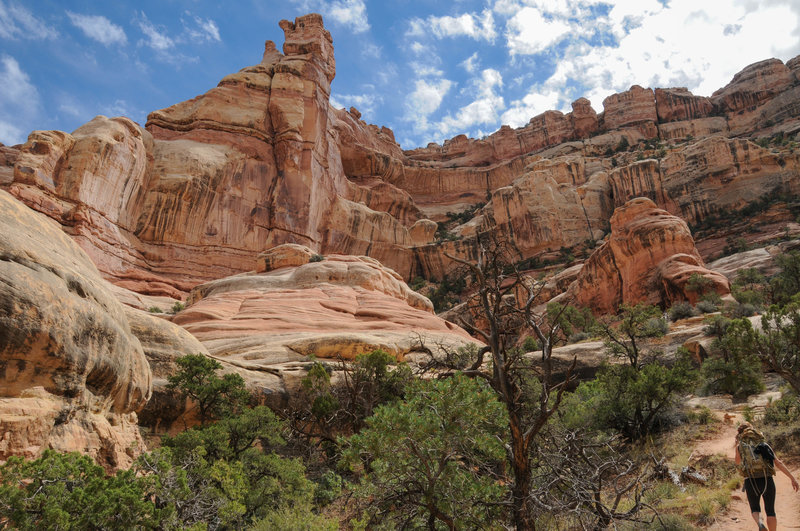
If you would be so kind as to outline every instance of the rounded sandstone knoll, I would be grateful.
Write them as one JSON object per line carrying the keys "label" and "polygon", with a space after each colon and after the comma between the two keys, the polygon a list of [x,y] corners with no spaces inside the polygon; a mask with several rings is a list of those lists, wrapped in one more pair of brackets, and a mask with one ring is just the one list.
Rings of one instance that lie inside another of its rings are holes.
{"label": "rounded sandstone knoll", "polygon": [[[310,357],[353,359],[359,354],[382,349],[401,359],[420,353],[439,350],[477,342],[462,329],[436,316],[429,300],[410,289],[398,274],[368,257],[330,255],[319,261],[257,273],[248,273],[213,281],[197,287],[190,295],[188,308],[177,315],[174,320],[202,342],[212,356],[223,359],[243,369],[277,372],[282,379]],[[277,254],[284,254],[285,249],[278,249]]]}
{"label": "rounded sandstone knoll", "polygon": [[258,255],[257,262],[256,273],[262,273],[271,271],[285,267],[294,267],[304,265],[310,262],[316,254],[310,248],[297,244],[283,244],[275,247]]}
{"label": "rounded sandstone knoll", "polygon": [[139,342],[132,333],[122,305],[117,301],[86,254],[52,221],[28,208],[4,191],[0,193],[0,294],[0,460],[16,454],[32,458],[48,448],[64,451],[78,451],[91,455],[108,469],[127,467],[144,447],[136,425],[136,411],[144,406],[151,394],[151,373]]}
{"label": "rounded sandstone knoll", "polygon": [[642,302],[667,307],[676,302],[684,300],[695,301],[698,294],[689,291],[686,286],[689,278],[694,274],[699,274],[710,281],[709,291],[713,291],[722,296],[730,295],[730,284],[724,276],[706,268],[695,246],[690,230],[683,220],[657,207],[652,200],[640,197],[631,200],[615,210],[611,218],[611,234],[608,240],[590,256],[574,283],[569,287],[569,292],[580,305],[591,307],[597,313],[616,313],[620,304],[634,304]]}

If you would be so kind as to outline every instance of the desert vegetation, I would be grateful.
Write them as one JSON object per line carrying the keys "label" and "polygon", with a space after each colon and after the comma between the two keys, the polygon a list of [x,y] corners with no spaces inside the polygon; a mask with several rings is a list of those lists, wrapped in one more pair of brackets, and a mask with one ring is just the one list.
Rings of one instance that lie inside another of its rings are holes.
{"label": "desert vegetation", "polygon": [[[254,403],[238,373],[221,374],[222,365],[203,355],[178,358],[178,370],[169,380],[169,387],[196,411],[197,425],[160,441],[159,447],[141,455],[131,469],[110,475],[88,457],[47,451],[36,461],[11,458],[0,469],[0,509],[4,525],[16,528],[191,529],[502,529],[600,529],[612,525],[621,529],[692,529],[710,524],[728,505],[739,480],[733,464],[718,456],[690,463],[686,450],[701,434],[720,429],[718,418],[707,408],[687,409],[681,400],[688,392],[744,396],[763,391],[765,369],[784,379],[786,391],[755,419],[778,443],[790,449],[800,431],[800,306],[797,302],[800,255],[792,252],[779,259],[780,271],[770,279],[747,269],[737,277],[735,295],[763,309],[756,326],[731,306],[706,318],[706,334],[713,338],[708,357],[700,366],[683,348],[669,355],[662,350],[669,323],[701,312],[686,302],[665,311],[648,305],[621,305],[618,315],[595,319],[589,311],[567,304],[537,305],[542,283],[524,275],[508,242],[485,240],[478,262],[462,261],[461,277],[472,292],[466,303],[485,320],[481,328],[464,323],[487,344],[483,349],[465,347],[414,365],[399,362],[379,349],[351,361],[311,361],[298,393],[286,407],[275,411]],[[577,335],[601,341],[608,360],[592,379],[576,381],[573,361],[566,371],[554,369],[553,352]],[[702,295],[707,284],[695,277],[691,288]]]}

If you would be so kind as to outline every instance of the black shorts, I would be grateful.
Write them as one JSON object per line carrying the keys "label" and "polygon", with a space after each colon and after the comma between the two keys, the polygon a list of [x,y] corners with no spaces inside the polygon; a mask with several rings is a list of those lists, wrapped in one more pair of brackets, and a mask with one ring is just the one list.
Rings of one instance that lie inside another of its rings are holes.
{"label": "black shorts", "polygon": [[775,505],[776,490],[773,478],[770,476],[766,478],[745,478],[744,485],[750,507],[752,513],[761,512],[760,503],[760,499],[763,495],[766,517],[775,516],[774,504]]}

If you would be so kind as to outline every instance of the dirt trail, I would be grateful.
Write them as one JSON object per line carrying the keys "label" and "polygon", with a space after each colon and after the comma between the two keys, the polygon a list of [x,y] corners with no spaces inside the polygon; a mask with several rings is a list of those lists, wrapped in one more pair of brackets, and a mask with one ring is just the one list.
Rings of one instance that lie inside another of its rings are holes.
{"label": "dirt trail", "polygon": [[[794,492],[788,478],[782,473],[778,471],[775,476],[776,490],[776,513],[778,520],[778,530],[800,530],[800,494]],[[747,502],[745,493],[740,491],[734,491],[732,500],[727,512],[717,517],[717,522],[708,529],[715,531],[756,531],[757,527],[752,519]],[[698,443],[694,450],[694,456],[721,454],[733,460],[735,453],[735,446],[736,426],[741,420],[740,415],[733,415],[733,419],[724,424],[722,429],[711,439]],[[796,466],[791,468],[795,477],[800,478],[800,471]]]}

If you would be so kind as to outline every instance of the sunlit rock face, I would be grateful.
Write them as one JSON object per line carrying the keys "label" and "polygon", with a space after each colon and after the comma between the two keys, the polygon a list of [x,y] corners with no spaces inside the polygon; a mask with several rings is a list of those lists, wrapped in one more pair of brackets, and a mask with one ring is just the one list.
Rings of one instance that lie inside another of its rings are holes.
{"label": "sunlit rock face", "polygon": [[[0,147],[0,185],[28,205],[58,221],[89,255],[103,275],[117,285],[139,293],[182,298],[197,284],[256,269],[260,252],[283,243],[303,244],[315,253],[371,256],[408,279],[418,275],[439,280],[454,268],[445,253],[467,258],[475,255],[475,234],[488,231],[511,236],[525,257],[597,240],[609,231],[613,210],[635,197],[649,197],[660,207],[692,224],[717,213],[740,208],[776,190],[798,192],[798,154],[759,147],[751,141],[759,135],[800,130],[800,60],[767,60],[748,66],[711,97],[695,96],[685,88],[648,88],[637,85],[605,99],[599,114],[585,97],[572,102],[572,112],[547,111],[516,130],[506,126],[480,140],[461,135],[427,147],[403,151],[388,128],[365,123],[357,109],[333,109],[330,104],[330,86],[335,74],[334,44],[319,14],[281,22],[285,40],[282,49],[267,41],[261,61],[222,79],[218,86],[193,99],[151,113],[144,128],[125,118],[98,117],[72,133],[36,131],[20,149]],[[450,230],[457,241],[437,242],[436,225],[467,209],[475,209],[472,218]]]}
{"label": "sunlit rock face", "polygon": [[696,302],[698,294],[687,290],[686,285],[692,274],[699,274],[710,281],[709,291],[714,291],[722,296],[730,294],[730,284],[724,275],[707,269],[695,247],[694,241],[686,223],[679,218],[657,207],[653,201],[645,198],[637,198],[616,209],[611,219],[611,233],[607,241],[591,255],[568,290],[578,304],[591,308],[598,314],[615,313],[621,304],[647,303],[669,307],[675,302],[687,300]]}
{"label": "sunlit rock face", "polygon": [[62,451],[79,451],[93,456],[108,469],[129,466],[144,447],[137,425],[136,411],[143,407],[151,395],[151,373],[140,343],[132,332],[123,308],[86,254],[51,220],[33,211],[5,192],[0,191],[0,355],[0,460],[17,455],[33,458],[49,447]]}

